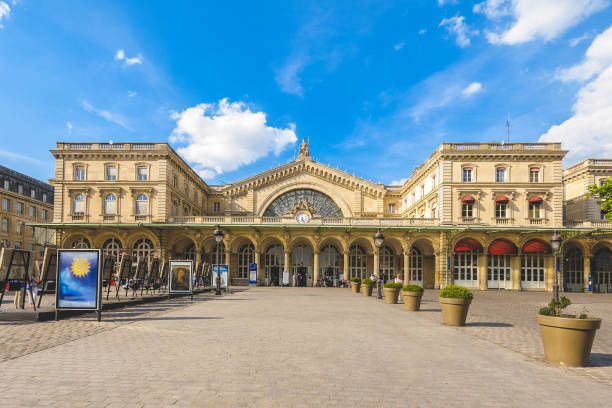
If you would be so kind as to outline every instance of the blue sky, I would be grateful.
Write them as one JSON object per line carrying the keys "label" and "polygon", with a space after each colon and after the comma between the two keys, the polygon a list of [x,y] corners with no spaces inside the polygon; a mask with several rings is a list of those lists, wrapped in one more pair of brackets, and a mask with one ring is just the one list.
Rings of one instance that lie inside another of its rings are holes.
{"label": "blue sky", "polygon": [[506,116],[510,115],[512,141],[560,140],[570,152],[565,165],[587,157],[612,157],[612,8],[609,0],[443,0],[318,2],[310,1],[256,2],[172,2],[111,1],[99,2],[67,1],[47,2],[0,0],[0,163],[43,180],[53,176],[54,166],[50,152],[56,141],[169,141],[210,184],[232,182],[293,159],[302,137],[309,139],[315,160],[386,184],[406,178],[443,141],[500,141],[506,137]]}

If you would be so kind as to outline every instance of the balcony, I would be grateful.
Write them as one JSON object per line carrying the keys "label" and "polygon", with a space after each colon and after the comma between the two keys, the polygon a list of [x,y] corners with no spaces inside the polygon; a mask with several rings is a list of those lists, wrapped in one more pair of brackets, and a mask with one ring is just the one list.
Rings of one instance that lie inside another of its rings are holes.
{"label": "balcony", "polygon": [[565,227],[570,228],[612,228],[612,223],[606,220],[597,220],[593,221],[585,220],[569,220],[565,222]]}
{"label": "balcony", "polygon": [[358,217],[336,218],[321,218],[317,217],[310,220],[310,222],[303,224],[298,223],[294,216],[280,217],[231,216],[188,216],[186,217],[170,217],[168,223],[187,224],[220,224],[249,225],[253,224],[272,225],[293,225],[316,226],[326,225],[349,226],[371,226],[375,227],[382,226],[434,226],[439,225],[439,219],[425,218],[364,218]]}

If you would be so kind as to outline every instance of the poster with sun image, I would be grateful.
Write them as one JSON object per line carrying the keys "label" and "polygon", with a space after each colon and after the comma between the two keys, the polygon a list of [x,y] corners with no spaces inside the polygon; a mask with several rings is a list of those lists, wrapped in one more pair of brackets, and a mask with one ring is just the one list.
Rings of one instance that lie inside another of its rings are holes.
{"label": "poster with sun image", "polygon": [[171,261],[169,262],[170,266],[169,293],[192,293],[192,260],[180,261]]}
{"label": "poster with sun image", "polygon": [[101,298],[100,294],[101,288],[101,251],[89,249],[59,249],[57,257],[57,276],[56,309],[100,309],[101,303]]}

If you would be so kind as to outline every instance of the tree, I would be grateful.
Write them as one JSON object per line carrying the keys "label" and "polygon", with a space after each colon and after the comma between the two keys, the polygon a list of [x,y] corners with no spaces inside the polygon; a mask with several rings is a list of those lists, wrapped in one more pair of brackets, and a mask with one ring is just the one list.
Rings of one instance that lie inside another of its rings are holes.
{"label": "tree", "polygon": [[599,197],[602,201],[601,206],[602,211],[605,215],[607,219],[612,220],[612,175],[600,186],[594,185],[588,186],[589,193],[587,194],[587,198],[595,195]]}

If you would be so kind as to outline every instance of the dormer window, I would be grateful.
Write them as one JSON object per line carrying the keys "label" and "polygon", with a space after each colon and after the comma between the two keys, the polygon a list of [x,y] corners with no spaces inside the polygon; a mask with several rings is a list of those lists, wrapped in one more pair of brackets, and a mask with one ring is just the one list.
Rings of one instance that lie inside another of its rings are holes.
{"label": "dormer window", "polygon": [[502,183],[506,182],[506,169],[504,168],[497,168],[496,171],[496,182],[498,183]]}

